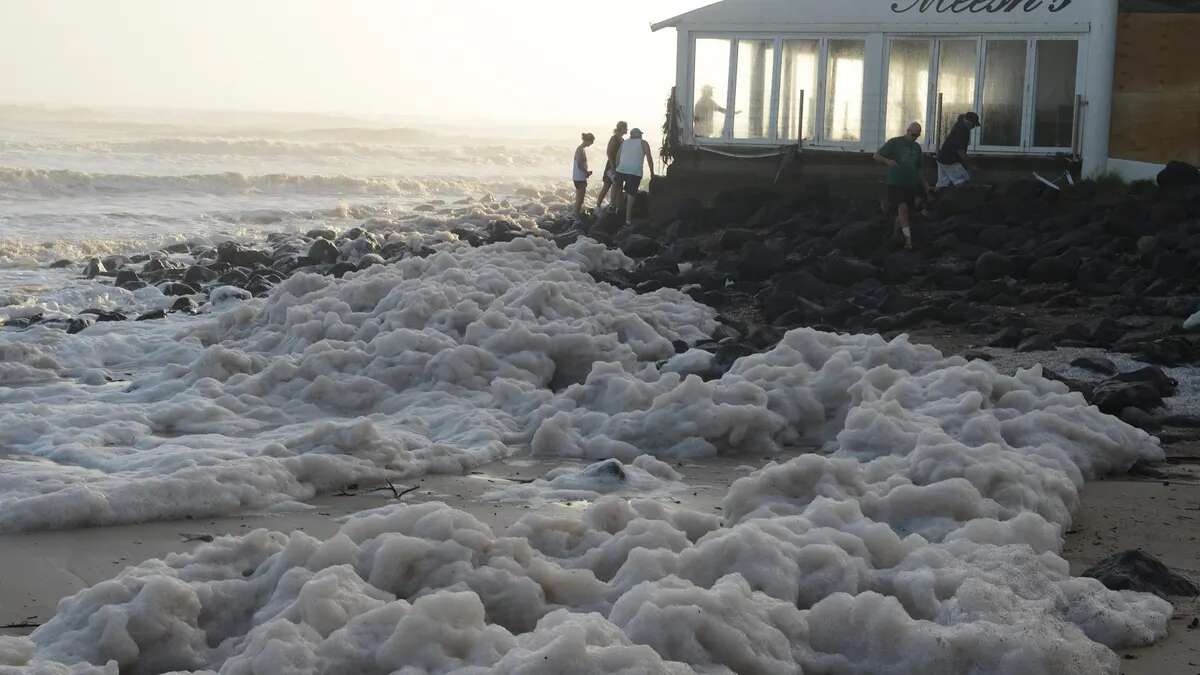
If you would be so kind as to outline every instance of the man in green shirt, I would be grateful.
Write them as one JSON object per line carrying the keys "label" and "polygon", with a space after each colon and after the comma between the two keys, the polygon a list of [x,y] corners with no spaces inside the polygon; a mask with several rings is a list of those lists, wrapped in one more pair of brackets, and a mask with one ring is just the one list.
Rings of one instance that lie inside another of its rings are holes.
{"label": "man in green shirt", "polygon": [[919,190],[922,195],[927,194],[930,189],[921,172],[922,148],[917,142],[923,132],[920,123],[913,122],[908,128],[906,135],[890,139],[873,155],[876,161],[888,167],[886,178],[889,206],[897,211],[897,228],[903,236],[906,250],[912,250],[911,215],[915,209]]}

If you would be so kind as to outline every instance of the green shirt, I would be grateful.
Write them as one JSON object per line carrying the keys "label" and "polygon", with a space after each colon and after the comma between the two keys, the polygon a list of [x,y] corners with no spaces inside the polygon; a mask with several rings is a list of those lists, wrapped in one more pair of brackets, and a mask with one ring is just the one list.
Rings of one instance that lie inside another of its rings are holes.
{"label": "green shirt", "polygon": [[879,155],[885,158],[893,160],[897,163],[895,167],[889,167],[886,178],[886,185],[912,189],[917,188],[920,184],[920,175],[922,156],[922,147],[907,136],[900,136],[889,140],[879,151]]}

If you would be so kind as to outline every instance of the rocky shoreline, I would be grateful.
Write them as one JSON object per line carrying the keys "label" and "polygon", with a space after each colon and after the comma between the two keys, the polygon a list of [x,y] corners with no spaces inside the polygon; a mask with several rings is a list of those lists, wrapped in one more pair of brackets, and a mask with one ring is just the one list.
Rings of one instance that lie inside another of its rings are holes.
{"label": "rocky shoreline", "polygon": [[[637,262],[633,270],[603,273],[598,280],[644,292],[671,286],[720,311],[720,327],[710,340],[676,349],[702,349],[715,355],[706,377],[719,377],[737,358],[771,349],[787,330],[802,326],[833,332],[921,335],[939,329],[954,338],[933,341],[941,348],[974,358],[991,358],[979,345],[1028,352],[1090,346],[1155,365],[1123,373],[1104,357],[1081,357],[1070,364],[1098,376],[1088,381],[1045,370],[1105,411],[1152,432],[1167,426],[1200,427],[1200,416],[1157,414],[1177,384],[1159,368],[1200,364],[1200,331],[1184,329],[1184,319],[1200,309],[1200,179],[1190,167],[1168,176],[1165,185],[1085,181],[1057,190],[1031,179],[999,187],[964,187],[944,195],[914,227],[916,251],[900,250],[877,203],[841,201],[820,192],[786,195],[753,189],[720,193],[707,208],[697,201],[683,202],[668,222],[637,221],[630,227],[614,216],[580,222],[563,216],[543,218],[541,232],[565,247],[584,235],[620,249]],[[132,292],[150,285],[177,299],[171,307],[130,316],[118,309],[89,309],[72,318],[34,314],[7,321],[9,330],[40,324],[77,333],[100,321],[163,319],[170,311],[194,315],[205,304],[260,296],[297,271],[336,276],[435,252],[420,236],[388,230],[385,223],[367,223],[348,230],[314,229],[303,234],[271,233],[260,248],[229,241],[216,246],[177,244],[145,254],[54,262],[55,269],[77,267],[86,279],[111,279],[112,285]],[[449,234],[475,247],[536,234],[503,219],[482,228],[457,227]]]}

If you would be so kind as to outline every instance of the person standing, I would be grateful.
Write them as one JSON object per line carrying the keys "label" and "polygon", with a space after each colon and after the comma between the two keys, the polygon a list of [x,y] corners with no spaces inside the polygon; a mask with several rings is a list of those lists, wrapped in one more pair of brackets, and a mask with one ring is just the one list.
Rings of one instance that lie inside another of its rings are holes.
{"label": "person standing", "polygon": [[874,155],[874,160],[888,167],[886,178],[889,208],[897,211],[896,228],[894,234],[902,234],[906,250],[912,250],[911,219],[916,206],[919,189],[922,195],[928,194],[930,189],[921,172],[922,150],[917,141],[923,132],[920,123],[914,122],[909,126],[905,135],[890,139]]}
{"label": "person standing", "polygon": [[973,111],[960,115],[941,146],[936,157],[938,169],[938,179],[935,188],[939,190],[949,187],[956,187],[970,182],[970,175],[968,171],[969,161],[967,150],[970,144],[970,137],[972,130],[981,126],[979,116]]}
{"label": "person standing", "polygon": [[[694,109],[694,134],[699,137],[712,137],[714,133],[714,121],[716,112],[726,113],[726,109],[718,104],[714,98],[714,87],[706,84],[702,89],[701,97],[696,103]],[[723,133],[723,128],[718,134]]]}
{"label": "person standing", "polygon": [[581,138],[581,144],[576,148],[573,164],[573,180],[576,192],[575,207],[574,214],[577,219],[582,217],[583,208],[587,187],[587,182],[592,173],[588,168],[588,162],[586,149],[594,144],[595,136],[590,133],[582,133]]}
{"label": "person standing", "polygon": [[643,175],[643,165],[648,162],[652,181],[655,175],[653,156],[649,143],[645,141],[641,130],[636,128],[630,131],[630,137],[624,141],[621,146],[616,167],[616,178],[614,188],[619,194],[613,198],[617,201],[619,212],[621,200],[625,203],[626,225],[631,224],[635,200]]}
{"label": "person standing", "polygon": [[[625,121],[619,121],[614,129],[607,146],[606,151],[607,161],[602,178],[602,187],[597,200],[596,211],[600,211],[605,199],[609,194],[615,179],[618,157],[628,126]],[[612,196],[615,203],[616,199],[615,191]]]}

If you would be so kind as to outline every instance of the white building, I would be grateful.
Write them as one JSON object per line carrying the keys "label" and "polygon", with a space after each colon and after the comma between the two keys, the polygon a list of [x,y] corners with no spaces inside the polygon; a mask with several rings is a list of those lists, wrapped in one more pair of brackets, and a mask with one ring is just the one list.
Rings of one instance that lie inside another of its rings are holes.
{"label": "white building", "polygon": [[750,153],[756,148],[801,144],[805,149],[870,153],[915,120],[925,124],[925,146],[932,151],[961,112],[978,111],[984,126],[974,134],[972,153],[982,156],[1043,158],[1067,154],[1081,159],[1083,175],[1098,175],[1109,168],[1119,0],[726,0],[655,24],[652,29],[675,28],[678,34],[676,89],[681,114],[683,145],[723,152]]}

